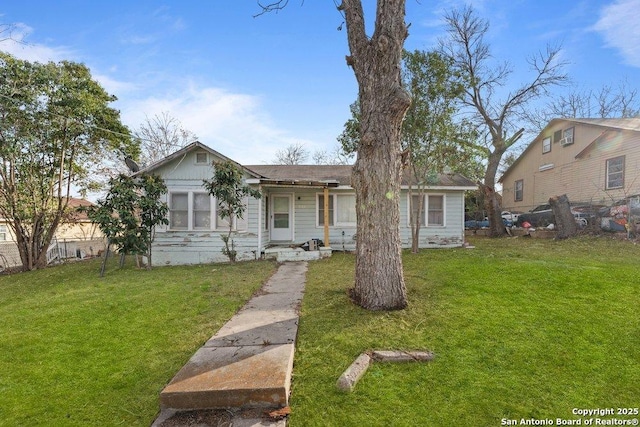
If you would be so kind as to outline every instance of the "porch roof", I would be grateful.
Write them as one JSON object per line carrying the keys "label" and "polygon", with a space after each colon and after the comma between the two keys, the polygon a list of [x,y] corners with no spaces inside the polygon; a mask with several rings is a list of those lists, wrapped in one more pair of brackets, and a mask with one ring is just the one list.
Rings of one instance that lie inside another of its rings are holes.
{"label": "porch roof", "polygon": [[250,170],[261,176],[260,182],[264,184],[285,185],[303,185],[317,187],[335,187],[343,185],[350,185],[352,165],[250,165],[245,167]]}
{"label": "porch roof", "polygon": [[[258,180],[261,184],[284,185],[291,185],[321,187],[351,186],[352,165],[250,165],[244,167],[262,177]],[[423,184],[428,188],[443,188],[474,189],[478,186],[466,177],[456,173],[442,173],[431,177]],[[417,185],[418,181],[406,170],[402,180],[402,186]]]}

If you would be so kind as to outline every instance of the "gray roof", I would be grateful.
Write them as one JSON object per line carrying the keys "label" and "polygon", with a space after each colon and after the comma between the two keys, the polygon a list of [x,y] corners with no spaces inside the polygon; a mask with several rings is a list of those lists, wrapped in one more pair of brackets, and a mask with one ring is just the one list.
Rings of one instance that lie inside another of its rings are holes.
{"label": "gray roof", "polygon": [[[343,186],[351,186],[351,181],[352,165],[249,165],[245,167],[266,179],[281,181],[318,182],[336,182]],[[429,186],[436,187],[478,187],[475,183],[462,175],[455,173],[444,173],[438,175],[434,181],[429,183]],[[402,182],[403,185],[409,185],[410,177],[406,172]],[[412,183],[416,185],[416,180],[411,179]]]}

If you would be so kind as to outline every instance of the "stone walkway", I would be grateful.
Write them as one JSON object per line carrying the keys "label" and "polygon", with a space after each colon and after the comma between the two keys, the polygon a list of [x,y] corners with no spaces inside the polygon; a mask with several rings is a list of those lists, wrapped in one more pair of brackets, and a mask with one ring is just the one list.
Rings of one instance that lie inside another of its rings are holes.
{"label": "stone walkway", "polygon": [[[161,413],[152,427],[222,425],[238,427],[261,426],[286,426],[286,421],[264,421],[263,413],[288,406],[293,359],[299,318],[299,307],[303,296],[307,267],[307,262],[283,263],[260,291],[212,337],[197,351],[160,394]],[[229,420],[223,422],[220,417]]]}

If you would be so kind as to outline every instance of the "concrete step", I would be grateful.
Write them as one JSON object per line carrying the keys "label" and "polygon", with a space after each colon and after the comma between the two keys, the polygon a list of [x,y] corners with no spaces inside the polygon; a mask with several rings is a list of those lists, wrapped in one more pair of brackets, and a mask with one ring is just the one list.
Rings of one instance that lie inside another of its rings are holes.
{"label": "concrete step", "polygon": [[298,324],[298,308],[302,298],[306,273],[306,263],[284,263],[256,296],[249,300],[244,307],[197,351],[160,394],[160,402],[163,409],[182,411],[188,410],[230,408],[280,408],[288,405],[296,335]]}

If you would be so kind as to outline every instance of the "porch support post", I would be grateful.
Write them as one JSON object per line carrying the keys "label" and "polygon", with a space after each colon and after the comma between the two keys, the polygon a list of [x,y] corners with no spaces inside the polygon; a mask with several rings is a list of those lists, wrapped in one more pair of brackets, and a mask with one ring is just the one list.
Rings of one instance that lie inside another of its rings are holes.
{"label": "porch support post", "polygon": [[[257,249],[255,259],[261,259],[262,237],[262,228],[263,230],[262,221],[262,209],[263,197],[256,199],[258,205],[258,212],[257,243]],[[258,191],[262,192],[261,186],[258,186]]]}
{"label": "porch support post", "polygon": [[329,191],[328,187],[324,187],[323,194],[323,199],[324,205],[323,209],[324,217],[324,243],[325,247],[330,247],[329,240]]}

